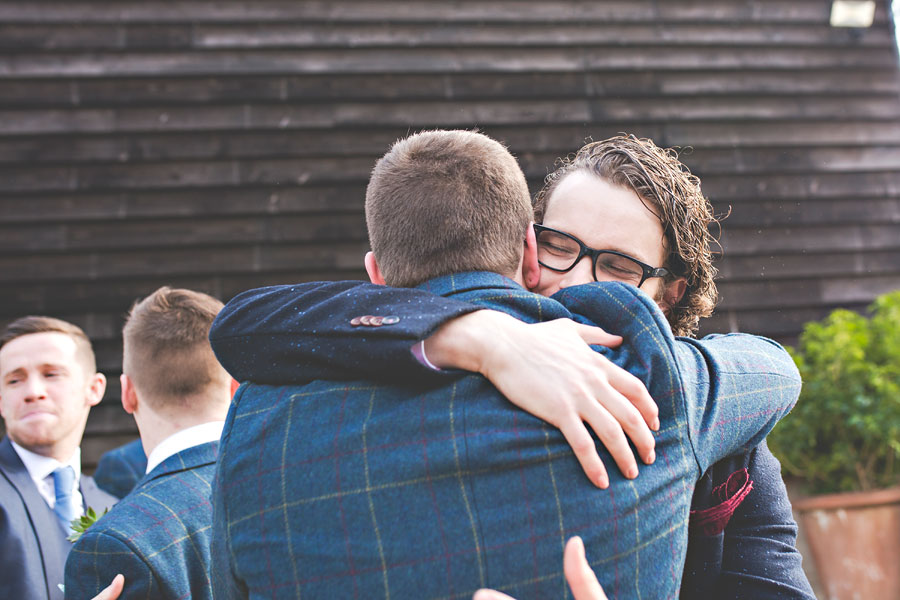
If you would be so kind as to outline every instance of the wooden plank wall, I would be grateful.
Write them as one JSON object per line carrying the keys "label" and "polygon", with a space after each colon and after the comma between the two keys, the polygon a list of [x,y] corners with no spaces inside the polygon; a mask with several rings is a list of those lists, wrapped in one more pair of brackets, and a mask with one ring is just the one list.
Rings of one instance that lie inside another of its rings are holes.
{"label": "wooden plank wall", "polygon": [[85,326],[112,384],[106,401],[92,413],[84,446],[88,466],[103,449],[133,436],[133,423],[118,407],[119,329],[130,302],[163,284],[196,288],[226,299],[249,286],[327,278],[364,278],[360,260],[367,247],[362,211],[364,186],[372,165],[394,139],[424,127],[478,127],[510,144],[536,189],[556,157],[578,148],[586,138],[600,139],[624,130],[691,149],[682,154],[721,213],[731,209],[722,240],[727,257],[720,263],[722,304],[705,331],[745,330],[792,341],[803,324],[837,306],[862,307],[880,292],[900,288],[900,78],[886,2],[879,2],[875,25],[866,31],[830,28],[828,0],[706,0],[371,2],[366,0],[217,2],[98,1],[3,2],[0,12],[0,322],[28,313],[53,314]]}

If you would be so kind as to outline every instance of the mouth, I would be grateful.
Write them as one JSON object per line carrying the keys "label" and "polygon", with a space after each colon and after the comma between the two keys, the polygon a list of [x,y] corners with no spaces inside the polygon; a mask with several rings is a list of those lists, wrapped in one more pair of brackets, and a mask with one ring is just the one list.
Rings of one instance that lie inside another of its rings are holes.
{"label": "mouth", "polygon": [[41,410],[34,410],[26,413],[21,417],[20,421],[27,421],[45,418],[54,416],[53,412]]}

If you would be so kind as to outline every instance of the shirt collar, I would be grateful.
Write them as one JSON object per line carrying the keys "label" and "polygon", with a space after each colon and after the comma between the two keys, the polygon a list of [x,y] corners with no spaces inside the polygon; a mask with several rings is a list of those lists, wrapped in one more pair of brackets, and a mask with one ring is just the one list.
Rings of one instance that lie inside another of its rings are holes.
{"label": "shirt collar", "polygon": [[30,476],[33,480],[43,480],[51,474],[58,468],[62,466],[71,466],[75,474],[75,482],[79,481],[81,472],[80,447],[76,449],[69,461],[65,462],[61,462],[51,457],[47,457],[33,452],[19,445],[15,442],[10,440],[12,446],[23,463]]}
{"label": "shirt collar", "polygon": [[183,429],[165,439],[154,448],[148,457],[146,471],[148,473],[165,460],[177,453],[197,445],[220,440],[225,421],[213,421]]}

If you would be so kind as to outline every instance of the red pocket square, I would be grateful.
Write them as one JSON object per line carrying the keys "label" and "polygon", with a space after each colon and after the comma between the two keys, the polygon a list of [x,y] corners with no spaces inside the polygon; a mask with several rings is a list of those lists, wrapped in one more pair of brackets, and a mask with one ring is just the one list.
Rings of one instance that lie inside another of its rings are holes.
{"label": "red pocket square", "polygon": [[719,503],[707,509],[690,511],[689,529],[691,533],[703,536],[714,536],[722,532],[736,509],[752,489],[754,483],[749,479],[748,470],[744,468],[731,474],[726,481],[712,490],[712,498]]}

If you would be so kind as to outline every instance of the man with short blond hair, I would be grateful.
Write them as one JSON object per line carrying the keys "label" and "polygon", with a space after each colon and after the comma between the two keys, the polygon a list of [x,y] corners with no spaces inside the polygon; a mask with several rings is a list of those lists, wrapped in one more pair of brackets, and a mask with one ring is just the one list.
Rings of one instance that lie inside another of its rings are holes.
{"label": "man with short blond hair", "polygon": [[81,474],[81,456],[80,445],[90,408],[101,401],[106,385],[104,374],[98,373],[90,341],[80,327],[59,319],[43,316],[27,316],[11,322],[0,336],[0,410],[7,433],[0,443],[0,561],[3,565],[3,575],[0,579],[0,598],[62,598],[63,566],[72,545],[67,540],[71,520],[82,515],[88,506],[101,511],[115,502],[115,498],[98,489],[91,479]]}
{"label": "man with short blond hair", "polygon": [[[460,264],[471,265],[471,269],[504,273],[514,272],[520,265],[522,234],[533,217],[528,188],[516,161],[500,143],[476,132],[458,131],[430,131],[399,140],[375,166],[366,194],[366,219],[373,255],[378,257],[385,281],[393,287],[413,287],[436,276],[457,272]],[[493,201],[485,204],[484,197],[490,197]],[[415,181],[409,181],[413,172]]]}
{"label": "man with short blond hair", "polygon": [[163,287],[133,306],[123,330],[124,356],[121,380],[123,409],[134,416],[148,460],[146,474],[120,503],[86,532],[75,545],[66,564],[66,591],[73,598],[95,597],[120,573],[126,578],[122,598],[211,598],[208,570],[210,566],[209,533],[212,518],[210,496],[219,439],[233,388],[231,379],[216,360],[207,340],[209,327],[222,306],[221,302],[201,292]]}

